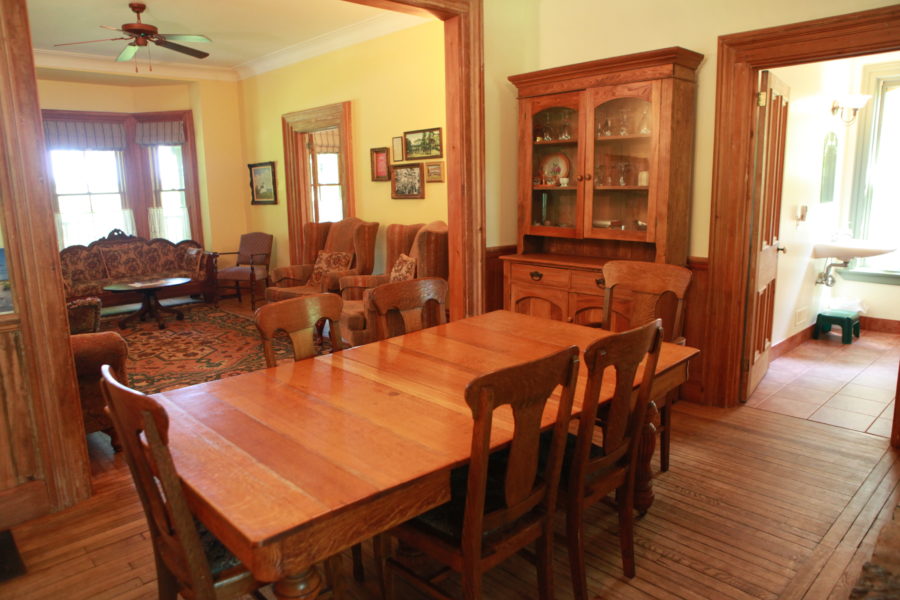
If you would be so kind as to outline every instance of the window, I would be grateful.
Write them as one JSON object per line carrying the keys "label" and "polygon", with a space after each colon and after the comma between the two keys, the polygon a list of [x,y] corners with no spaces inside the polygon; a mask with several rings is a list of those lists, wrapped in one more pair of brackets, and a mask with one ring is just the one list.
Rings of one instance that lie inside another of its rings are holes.
{"label": "window", "polygon": [[343,199],[340,172],[340,150],[337,127],[315,132],[309,136],[310,179],[311,191],[310,189],[311,214],[313,222],[335,222],[344,218]]}
{"label": "window", "polygon": [[[896,247],[898,241],[897,224],[900,219],[900,171],[897,167],[900,162],[900,138],[896,134],[900,129],[900,64],[895,63],[888,65],[874,65],[864,70],[864,81],[868,82],[868,93],[873,94],[865,117],[859,120],[859,143],[850,216],[850,224],[855,238],[867,240],[890,247]],[[868,258],[860,262],[863,268],[884,271],[900,271],[900,250],[888,254]]]}
{"label": "window", "polygon": [[135,229],[131,213],[124,208],[123,201],[122,152],[109,150],[52,150],[50,154],[54,181],[54,188],[58,209],[58,236],[61,240],[61,247],[79,244],[85,245],[108,234],[111,230],[117,228],[132,234]]}
{"label": "window", "polygon": [[128,114],[43,110],[45,138],[49,150],[60,247],[89,243],[107,235],[115,228],[147,238],[160,237],[175,242],[190,238],[202,243],[201,225],[191,217],[199,214],[199,196],[195,185],[192,121],[189,111]]}

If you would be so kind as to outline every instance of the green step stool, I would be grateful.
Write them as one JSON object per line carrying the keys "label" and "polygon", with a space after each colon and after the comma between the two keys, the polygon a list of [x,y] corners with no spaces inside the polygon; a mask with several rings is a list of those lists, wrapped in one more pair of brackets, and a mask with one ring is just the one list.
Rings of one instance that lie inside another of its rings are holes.
{"label": "green step stool", "polygon": [[830,332],[833,325],[839,325],[842,329],[842,344],[848,344],[852,343],[852,335],[860,338],[860,330],[859,311],[837,310],[827,310],[818,314],[815,326],[813,332],[813,338],[818,340],[820,332]]}

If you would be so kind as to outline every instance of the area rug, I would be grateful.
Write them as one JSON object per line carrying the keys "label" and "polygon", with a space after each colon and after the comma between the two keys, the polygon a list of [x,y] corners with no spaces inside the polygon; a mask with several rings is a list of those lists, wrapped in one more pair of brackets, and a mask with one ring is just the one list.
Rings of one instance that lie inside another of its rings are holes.
{"label": "area rug", "polygon": [[[259,334],[252,319],[204,304],[178,306],[184,313],[184,320],[167,319],[167,328],[160,330],[153,321],[143,322],[137,321],[125,329],[119,329],[117,324],[122,315],[109,316],[102,319],[101,330],[117,331],[126,339],[129,354],[127,365],[131,387],[149,394],[241,374],[264,368],[265,364]],[[292,356],[288,340],[284,338],[275,340],[276,359],[288,358]]]}

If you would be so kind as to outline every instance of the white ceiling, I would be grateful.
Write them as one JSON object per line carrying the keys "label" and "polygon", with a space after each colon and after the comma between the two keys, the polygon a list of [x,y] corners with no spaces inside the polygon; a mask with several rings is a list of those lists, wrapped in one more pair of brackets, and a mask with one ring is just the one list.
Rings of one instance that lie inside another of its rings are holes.
{"label": "white ceiling", "polygon": [[[201,60],[152,45],[150,58],[154,67],[180,66],[237,72],[241,76],[262,72],[424,22],[424,18],[377,9],[341,0],[145,0],[147,7],[142,16],[143,22],[155,25],[161,33],[200,33],[210,38],[212,43],[181,43],[210,53],[209,57]],[[103,63],[105,72],[134,73],[136,65],[140,71],[147,71],[147,50],[142,48],[136,57],[137,62],[116,63],[115,59],[127,41],[110,41],[59,47],[53,44],[120,37],[118,32],[104,29],[99,25],[116,26],[137,21],[126,0],[28,0],[29,19],[36,63],[40,67],[76,67],[80,61],[87,68]]]}

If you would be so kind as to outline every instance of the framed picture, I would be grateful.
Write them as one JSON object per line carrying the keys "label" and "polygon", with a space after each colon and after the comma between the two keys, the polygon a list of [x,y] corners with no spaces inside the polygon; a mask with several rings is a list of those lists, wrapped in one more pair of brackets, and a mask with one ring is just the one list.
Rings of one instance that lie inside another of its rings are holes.
{"label": "framed picture", "polygon": [[371,177],[372,181],[390,181],[390,169],[388,157],[388,147],[382,147],[380,148],[374,148],[370,149],[371,167]]}
{"label": "framed picture", "polygon": [[442,128],[433,128],[431,129],[417,130],[404,133],[405,160],[442,158]]}
{"label": "framed picture", "polygon": [[405,160],[404,155],[404,145],[402,136],[392,137],[392,158],[393,162],[401,162]]}
{"label": "framed picture", "polygon": [[425,197],[424,189],[423,170],[423,163],[410,163],[408,164],[394,165],[391,170],[391,197],[395,199],[420,199]]}
{"label": "framed picture", "polygon": [[269,162],[256,163],[248,165],[250,176],[251,200],[251,204],[277,204],[275,169],[274,161]]}
{"label": "framed picture", "polygon": [[444,161],[436,161],[434,162],[429,162],[425,163],[425,182],[444,182]]}

